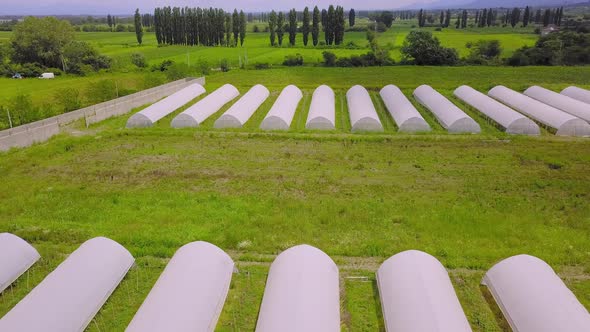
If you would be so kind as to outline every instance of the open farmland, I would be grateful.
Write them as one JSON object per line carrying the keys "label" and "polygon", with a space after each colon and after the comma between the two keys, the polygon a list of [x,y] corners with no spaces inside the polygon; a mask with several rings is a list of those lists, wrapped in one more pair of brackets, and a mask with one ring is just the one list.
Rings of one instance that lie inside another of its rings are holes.
{"label": "open farmland", "polygon": [[[534,83],[555,90],[571,85],[590,88],[589,68],[400,67],[349,69],[307,67],[253,71],[235,70],[206,77],[208,93],[225,83],[232,83],[243,93],[258,82],[268,87],[272,94],[241,130],[213,130],[213,123],[231,103],[196,129],[171,130],[169,121],[183,109],[169,115],[152,128],[130,130],[124,128],[129,114],[85,128],[78,122],[67,133],[31,148],[0,154],[0,229],[17,234],[33,244],[43,258],[0,298],[1,317],[80,244],[93,236],[107,236],[124,245],[135,257],[137,263],[87,329],[94,331],[123,331],[176,249],[189,241],[206,240],[231,253],[240,272],[234,275],[217,331],[254,330],[270,262],[276,254],[296,244],[307,243],[327,252],[340,267],[342,324],[343,331],[378,331],[384,329],[374,272],[387,257],[407,249],[424,250],[439,259],[449,270],[454,287],[474,331],[507,331],[506,324],[479,283],[486,270],[503,258],[522,253],[533,254],[552,265],[586,308],[590,308],[590,204],[590,140],[556,137],[544,131],[541,137],[507,136],[451,95],[454,88],[466,83],[483,92],[499,83],[520,91]],[[481,135],[448,135],[430,113],[414,103],[435,131],[431,134],[413,135],[398,134],[379,97],[378,89],[387,84],[397,84],[410,99],[412,90],[421,84],[430,84],[474,118],[483,127]],[[382,134],[351,135],[344,93],[355,83],[368,88],[386,132]],[[288,133],[261,133],[257,127],[285,85],[296,84],[305,93]],[[303,130],[313,89],[324,82],[336,92],[336,130],[325,134]]]}

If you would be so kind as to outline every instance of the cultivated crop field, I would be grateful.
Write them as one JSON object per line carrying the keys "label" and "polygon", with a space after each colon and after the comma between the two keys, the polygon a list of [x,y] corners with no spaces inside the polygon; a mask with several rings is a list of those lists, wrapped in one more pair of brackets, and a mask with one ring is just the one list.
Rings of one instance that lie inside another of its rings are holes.
{"label": "cultivated crop field", "polygon": [[[195,129],[171,130],[169,123],[182,109],[166,117],[153,128],[125,130],[126,115],[85,128],[82,123],[75,124],[64,134],[31,148],[0,154],[0,230],[15,233],[36,246],[43,258],[0,297],[1,317],[87,238],[104,235],[124,245],[136,257],[136,264],[89,326],[90,331],[123,331],[176,249],[189,241],[206,240],[228,252],[238,265],[216,330],[223,331],[253,331],[270,263],[278,252],[304,242],[327,252],[340,267],[342,331],[381,331],[383,324],[374,274],[381,262],[392,255],[408,249],[424,250],[439,259],[449,270],[454,287],[474,331],[508,331],[508,327],[480,280],[493,264],[512,255],[525,253],[537,256],[552,265],[584,305],[590,310],[590,140],[558,137],[544,131],[540,137],[508,136],[452,96],[452,89],[466,83],[483,92],[499,83],[521,91],[534,83],[556,91],[569,85],[590,88],[590,68],[400,67],[351,69],[311,68],[234,71],[207,76],[208,93],[225,83],[235,84],[242,94],[258,82],[268,87],[272,94],[242,130],[214,130],[211,124],[229,105]],[[435,131],[420,135],[398,134],[378,95],[378,89],[393,82],[411,99],[412,89],[424,83],[434,86],[482,125],[481,135],[448,135],[425,108],[417,107]],[[353,83],[367,87],[386,130],[381,134],[350,134],[345,92]],[[305,92],[289,133],[266,133],[256,129],[283,87],[294,83]],[[313,89],[324,82],[335,89],[337,130],[326,133],[305,131],[304,125]]]}

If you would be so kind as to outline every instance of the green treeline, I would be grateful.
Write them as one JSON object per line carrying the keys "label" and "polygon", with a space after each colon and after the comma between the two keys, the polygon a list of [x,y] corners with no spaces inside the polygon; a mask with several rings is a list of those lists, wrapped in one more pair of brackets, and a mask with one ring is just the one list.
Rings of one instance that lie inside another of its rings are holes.
{"label": "green treeline", "polygon": [[208,8],[171,7],[155,8],[153,19],[154,30],[158,44],[180,45],[225,46],[237,46],[238,40],[242,46],[246,36],[246,16],[243,11],[238,12],[235,8],[233,13],[226,12],[222,9],[216,8]]}

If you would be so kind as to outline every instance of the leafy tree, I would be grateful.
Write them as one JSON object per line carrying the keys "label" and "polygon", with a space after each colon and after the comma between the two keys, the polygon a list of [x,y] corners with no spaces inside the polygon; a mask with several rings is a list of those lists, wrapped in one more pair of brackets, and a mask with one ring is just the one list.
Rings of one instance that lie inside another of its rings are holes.
{"label": "leafy tree", "polygon": [[306,45],[307,47],[310,30],[310,17],[309,8],[305,6],[303,13],[303,21],[302,25],[303,43],[305,47]]}
{"label": "leafy tree", "polygon": [[312,36],[313,46],[317,46],[319,39],[319,34],[320,30],[319,26],[321,18],[320,17],[320,12],[317,6],[315,6],[313,11],[312,20]]}
{"label": "leafy tree", "polygon": [[147,67],[147,63],[146,59],[144,55],[140,53],[132,53],[131,56],[131,63],[140,68],[144,68]]}
{"label": "leafy tree", "polygon": [[392,24],[393,24],[394,18],[393,13],[390,11],[382,11],[380,15],[378,21],[383,23],[385,24],[387,28],[391,28]]}
{"label": "leafy tree", "polygon": [[349,25],[350,27],[354,27],[355,25],[356,17],[356,13],[354,9],[350,9],[349,14]]}
{"label": "leafy tree", "polygon": [[74,37],[74,31],[71,25],[68,21],[59,20],[54,17],[37,18],[33,17],[27,17],[22,21],[14,26],[10,44],[12,49],[11,56],[11,60],[15,63],[38,63],[46,67],[55,67],[59,68],[63,67],[63,54],[65,46],[73,41]]}
{"label": "leafy tree", "polygon": [[275,44],[276,33],[277,23],[277,15],[275,11],[273,10],[272,10],[269,16],[269,24],[270,38],[271,46],[274,46]]}
{"label": "leafy tree", "polygon": [[288,25],[289,39],[289,43],[292,47],[293,46],[295,45],[297,29],[297,14],[295,9],[290,9],[288,17],[289,21]]}
{"label": "leafy tree", "polygon": [[326,51],[325,51],[321,54],[323,55],[324,63],[325,66],[331,67],[335,66],[337,57],[334,53]]}
{"label": "leafy tree", "polygon": [[239,30],[240,46],[244,46],[243,45],[246,35],[246,28],[247,26],[246,17],[243,11],[241,10],[239,14],[239,21],[240,25],[239,26]]}
{"label": "leafy tree", "polygon": [[111,65],[111,59],[106,56],[97,54],[99,53],[88,43],[81,41],[73,41],[64,47],[63,54],[63,64],[66,70],[65,71],[69,73],[80,74],[84,74],[88,71],[92,70],[97,71],[101,69],[108,69]]}
{"label": "leafy tree", "polygon": [[279,46],[282,46],[283,38],[284,34],[285,22],[285,17],[283,11],[279,12],[277,22],[277,29],[276,29],[278,41]]}
{"label": "leafy tree", "polygon": [[139,12],[139,9],[136,9],[134,17],[134,24],[136,37],[138,44],[142,45],[143,33],[143,29],[141,21],[141,16]]}
{"label": "leafy tree", "polygon": [[469,55],[467,58],[467,62],[471,64],[479,64],[483,65],[500,64],[500,57],[502,50],[499,40],[480,40],[471,46],[471,50]]}
{"label": "leafy tree", "polygon": [[442,47],[438,38],[434,37],[431,32],[414,30],[408,34],[403,44],[401,51],[405,62],[409,62],[418,65],[455,65],[458,61],[458,54],[455,49]]}

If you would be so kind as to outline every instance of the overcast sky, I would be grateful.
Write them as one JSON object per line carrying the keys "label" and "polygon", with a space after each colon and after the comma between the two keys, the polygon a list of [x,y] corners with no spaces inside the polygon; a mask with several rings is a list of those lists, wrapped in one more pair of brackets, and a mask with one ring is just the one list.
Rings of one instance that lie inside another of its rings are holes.
{"label": "overcast sky", "polygon": [[[340,5],[346,8],[365,9],[390,9],[406,7],[410,5],[431,3],[438,0],[306,0],[191,0],[70,0],[1,0],[0,15],[23,14],[33,15],[54,14],[123,14],[130,13],[138,6],[142,11],[150,11],[155,7],[169,5],[173,6],[210,7],[218,7],[228,10],[236,8],[253,11],[283,10],[293,8],[302,8],[309,6],[327,7],[329,4]],[[456,3],[462,0],[451,0]],[[471,1],[465,0],[465,3]]]}

